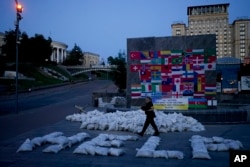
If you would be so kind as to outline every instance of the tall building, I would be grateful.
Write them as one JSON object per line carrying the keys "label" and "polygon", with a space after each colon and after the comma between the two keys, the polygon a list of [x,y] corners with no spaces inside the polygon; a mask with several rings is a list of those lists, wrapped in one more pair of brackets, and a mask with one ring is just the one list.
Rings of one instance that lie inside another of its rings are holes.
{"label": "tall building", "polygon": [[234,21],[233,24],[229,24],[229,2],[224,4],[219,4],[199,6],[191,6],[187,8],[188,21],[188,25],[179,22],[171,25],[172,31],[172,36],[180,36],[185,35],[189,36],[196,35],[212,34],[216,34],[216,53],[218,58],[227,56],[239,58],[242,60],[247,56],[250,56],[250,19],[246,18],[243,19],[241,18]]}

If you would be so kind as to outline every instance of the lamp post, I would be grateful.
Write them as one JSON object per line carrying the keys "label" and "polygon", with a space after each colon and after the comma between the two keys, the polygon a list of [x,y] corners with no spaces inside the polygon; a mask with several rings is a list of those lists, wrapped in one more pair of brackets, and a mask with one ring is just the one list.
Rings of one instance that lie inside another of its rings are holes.
{"label": "lamp post", "polygon": [[19,37],[19,23],[22,18],[21,14],[23,10],[23,9],[22,5],[19,4],[17,0],[15,0],[16,6],[16,23],[15,21],[16,31],[15,29],[16,33],[16,75],[15,79],[16,91],[16,113],[18,113],[18,53]]}

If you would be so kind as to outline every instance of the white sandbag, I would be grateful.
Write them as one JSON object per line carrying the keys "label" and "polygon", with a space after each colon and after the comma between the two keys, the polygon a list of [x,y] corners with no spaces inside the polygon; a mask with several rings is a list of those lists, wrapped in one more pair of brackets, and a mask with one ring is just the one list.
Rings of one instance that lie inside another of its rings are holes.
{"label": "white sandbag", "polygon": [[214,143],[223,143],[224,142],[224,138],[215,136],[213,137],[212,138]]}
{"label": "white sandbag", "polygon": [[82,123],[80,127],[80,129],[87,129],[88,122],[82,121]]}
{"label": "white sandbag", "polygon": [[43,137],[46,142],[48,142],[52,139],[59,136],[62,136],[64,134],[61,132],[53,132],[44,136]]}
{"label": "white sandbag", "polygon": [[84,145],[83,144],[79,146],[72,152],[75,154],[83,154],[87,155],[88,153],[86,150]]}
{"label": "white sandbag", "polygon": [[51,145],[44,149],[43,152],[48,153],[57,153],[63,149],[63,146],[58,144],[54,145]]}
{"label": "white sandbag", "polygon": [[218,143],[220,144],[217,144],[217,151],[228,151],[229,149],[229,148],[226,144],[222,143]]}
{"label": "white sandbag", "polygon": [[152,158],[153,156],[154,150],[140,149],[139,149],[136,154],[136,157],[141,157]]}
{"label": "white sandbag", "polygon": [[109,152],[109,148],[96,146],[95,149],[95,154],[98,155],[107,156]]}
{"label": "white sandbag", "polygon": [[91,141],[95,144],[93,145],[104,147],[111,147],[112,146],[110,141],[97,140],[95,141]]}
{"label": "white sandbag", "polygon": [[53,138],[53,137],[47,139],[47,142],[54,144],[56,144],[60,145],[64,147],[71,146],[70,140],[66,137],[64,136],[60,136],[56,137]]}
{"label": "white sandbag", "polygon": [[40,146],[44,143],[46,142],[44,138],[42,137],[36,137],[32,139],[31,142],[31,144],[32,142],[34,146]]}
{"label": "white sandbag", "polygon": [[180,151],[177,151],[167,150],[167,155],[169,159],[173,158],[174,159],[183,159],[184,157],[184,153]]}
{"label": "white sandbag", "polygon": [[205,145],[207,146],[206,147],[208,151],[217,151],[218,146],[216,145],[218,144],[210,143]]}
{"label": "white sandbag", "polygon": [[110,144],[111,144],[112,147],[120,147],[124,145],[124,142],[120,140],[111,140]]}
{"label": "white sandbag", "polygon": [[90,144],[86,144],[85,146],[85,150],[86,150],[88,154],[93,155],[95,155],[95,147],[97,147]]}
{"label": "white sandbag", "polygon": [[202,138],[195,138],[197,139],[193,139],[191,142],[191,146],[193,151],[192,152],[193,155],[192,158],[205,159],[211,159],[211,158],[208,153],[207,149],[204,143]]}
{"label": "white sandbag", "polygon": [[168,152],[165,150],[155,150],[153,153],[153,157],[156,158],[164,158],[168,159]]}
{"label": "white sandbag", "polygon": [[242,148],[243,148],[243,147],[242,143],[238,140],[226,139],[228,140],[224,140],[224,142],[228,147],[230,149],[234,150],[238,150]]}
{"label": "white sandbag", "polygon": [[119,156],[123,154],[124,153],[123,149],[113,148],[111,147],[109,150],[109,155],[114,156]]}
{"label": "white sandbag", "polygon": [[68,138],[70,141],[71,145],[73,145],[77,143],[81,142],[90,137],[89,134],[85,133],[86,132],[83,132],[79,133],[75,135],[68,137]]}
{"label": "white sandbag", "polygon": [[137,136],[129,135],[117,135],[116,139],[119,140],[130,141],[134,141],[138,140],[138,137]]}
{"label": "white sandbag", "polygon": [[213,143],[213,139],[212,138],[204,137],[203,136],[203,140],[205,144]]}
{"label": "white sandbag", "polygon": [[30,139],[26,139],[18,149],[17,152],[28,151],[32,151],[34,146],[32,142],[31,143]]}

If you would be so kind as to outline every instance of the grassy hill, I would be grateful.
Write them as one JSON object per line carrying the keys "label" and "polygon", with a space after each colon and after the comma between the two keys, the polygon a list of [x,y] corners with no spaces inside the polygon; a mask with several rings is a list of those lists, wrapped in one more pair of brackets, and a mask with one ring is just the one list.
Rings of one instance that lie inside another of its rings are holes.
{"label": "grassy hill", "polygon": [[[33,88],[42,87],[50,85],[61,84],[67,82],[77,81],[81,80],[85,80],[88,78],[86,74],[79,75],[76,77],[72,77],[69,73],[59,66],[51,65],[47,65],[41,66],[44,68],[49,69],[58,73],[68,79],[66,80],[62,80],[55,77],[57,76],[52,76],[45,72],[39,67],[35,66],[32,64],[24,63],[20,63],[19,66],[19,72],[23,74],[26,78],[27,79],[24,79],[20,77],[18,81],[19,88],[20,92],[22,90],[28,90],[29,88]],[[0,84],[6,86],[8,91],[14,91],[15,89],[15,79],[5,79],[1,78],[0,80]],[[15,71],[15,64],[6,67],[6,71]]]}

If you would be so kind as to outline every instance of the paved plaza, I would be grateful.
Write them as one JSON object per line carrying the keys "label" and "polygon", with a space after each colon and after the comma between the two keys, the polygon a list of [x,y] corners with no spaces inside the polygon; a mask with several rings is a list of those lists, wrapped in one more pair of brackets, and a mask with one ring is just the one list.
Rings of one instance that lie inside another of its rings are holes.
{"label": "paved plaza", "polygon": [[23,152],[15,153],[20,146],[27,138],[31,139],[35,137],[43,136],[52,132],[63,132],[65,136],[71,136],[83,131],[90,135],[90,140],[103,133],[119,135],[137,135],[130,132],[114,131],[100,131],[80,129],[81,122],[72,122],[65,119],[66,115],[73,114],[62,111],[60,117],[63,118],[55,123],[52,123],[45,126],[32,128],[23,132],[28,127],[31,118],[30,115],[37,121],[39,121],[38,117],[43,117],[45,121],[50,119],[48,114],[52,108],[44,107],[40,111],[28,112],[24,114],[14,115],[9,115],[0,117],[0,121],[5,124],[6,129],[0,128],[1,132],[0,143],[0,166],[11,167],[19,167],[23,166],[27,167],[32,166],[52,167],[71,166],[144,166],[142,167],[151,166],[199,166],[219,166],[224,167],[229,166],[229,151],[219,152],[208,152],[211,158],[210,160],[198,159],[192,159],[192,150],[189,139],[194,135],[198,135],[206,137],[211,137],[215,136],[222,137],[226,139],[232,139],[241,141],[244,147],[244,150],[250,150],[250,132],[249,134],[250,124],[212,125],[205,125],[206,130],[199,132],[177,132],[161,133],[159,137],[161,140],[160,144],[157,148],[157,150],[174,150],[184,152],[184,159],[148,158],[140,158],[136,157],[136,149],[141,147],[151,135],[147,135],[140,137],[135,141],[125,141],[124,145],[121,147],[125,153],[119,157],[113,156],[88,155],[74,154],[73,152],[75,148],[79,146],[79,143],[73,146],[65,149],[56,154],[52,153],[47,153],[41,152],[48,146],[47,144],[40,147],[36,147],[32,152]]}

